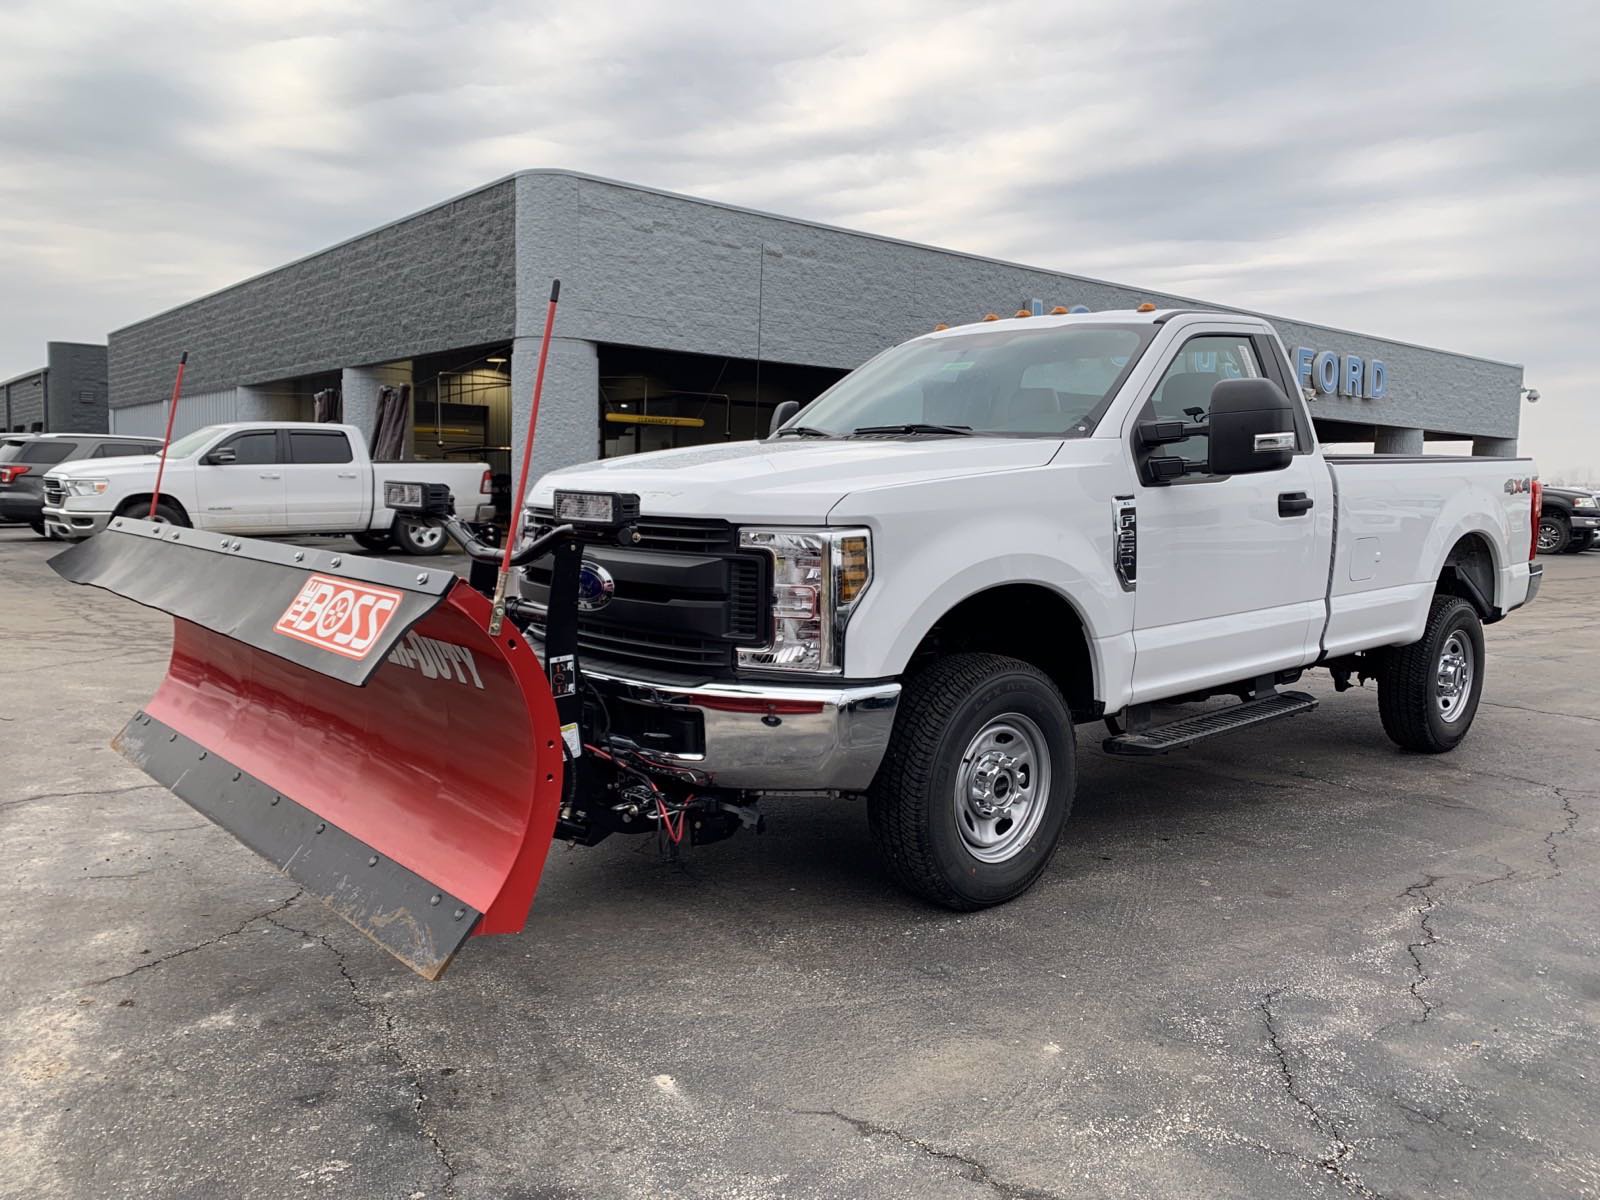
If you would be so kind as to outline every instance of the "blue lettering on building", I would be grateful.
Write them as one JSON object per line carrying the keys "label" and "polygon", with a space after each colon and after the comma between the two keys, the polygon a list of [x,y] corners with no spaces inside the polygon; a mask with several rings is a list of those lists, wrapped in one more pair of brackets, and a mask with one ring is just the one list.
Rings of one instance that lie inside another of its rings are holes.
{"label": "blue lettering on building", "polygon": [[1387,366],[1379,359],[1364,360],[1357,355],[1301,346],[1295,349],[1294,358],[1298,380],[1301,388],[1325,396],[1339,395],[1374,400],[1385,398],[1387,390]]}

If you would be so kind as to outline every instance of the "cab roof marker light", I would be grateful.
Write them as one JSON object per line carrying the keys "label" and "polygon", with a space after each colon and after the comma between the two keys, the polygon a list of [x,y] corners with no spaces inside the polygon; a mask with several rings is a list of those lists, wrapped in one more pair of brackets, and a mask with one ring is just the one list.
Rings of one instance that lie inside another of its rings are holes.
{"label": "cab roof marker light", "polygon": [[940,322],[933,327],[935,332],[948,330],[950,327],[948,323],[944,322]]}
{"label": "cab roof marker light", "polygon": [[1060,305],[1055,305],[1050,311],[1050,315],[1066,315],[1070,312],[1067,307]]}
{"label": "cab roof marker light", "polygon": [[990,312],[980,319],[984,322],[1000,321],[1000,317],[995,312]]}
{"label": "cab roof marker light", "polygon": [[1032,314],[1030,310],[1024,309],[1019,309],[1015,314],[1015,318],[1023,318],[1030,317]]}
{"label": "cab roof marker light", "polygon": [[1152,312],[1156,310],[1156,305],[1148,301],[1139,305],[1136,311],[1140,313]]}

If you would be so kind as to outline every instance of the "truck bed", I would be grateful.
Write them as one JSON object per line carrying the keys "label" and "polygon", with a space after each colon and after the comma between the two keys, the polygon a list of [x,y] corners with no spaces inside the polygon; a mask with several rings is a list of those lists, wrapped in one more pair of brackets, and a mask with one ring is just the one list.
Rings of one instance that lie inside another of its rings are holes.
{"label": "truck bed", "polygon": [[1336,492],[1336,527],[1329,585],[1329,616],[1322,649],[1330,656],[1378,646],[1405,644],[1421,636],[1434,588],[1448,556],[1463,538],[1477,537],[1474,547],[1489,558],[1485,576],[1492,584],[1491,603],[1503,610],[1519,605],[1526,596],[1532,520],[1530,484],[1535,472],[1532,459],[1429,455],[1371,455],[1328,455],[1327,462]]}

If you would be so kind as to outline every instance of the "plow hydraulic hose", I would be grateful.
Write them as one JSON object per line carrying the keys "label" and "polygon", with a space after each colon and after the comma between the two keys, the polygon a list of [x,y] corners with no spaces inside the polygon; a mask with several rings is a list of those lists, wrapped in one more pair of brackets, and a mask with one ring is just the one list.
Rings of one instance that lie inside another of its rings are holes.
{"label": "plow hydraulic hose", "polygon": [[488,631],[491,637],[499,637],[505,613],[505,593],[512,564],[512,554],[519,537],[528,484],[532,450],[536,429],[547,359],[560,292],[560,282],[557,278],[552,283],[535,380],[517,487],[513,495],[513,507],[502,560],[496,585]]}
{"label": "plow hydraulic hose", "polygon": [[180,355],[173,392],[169,406],[169,410],[158,471],[149,509],[149,519],[156,520],[167,453],[171,442],[176,412],[181,393],[182,383],[187,357],[187,350]]}

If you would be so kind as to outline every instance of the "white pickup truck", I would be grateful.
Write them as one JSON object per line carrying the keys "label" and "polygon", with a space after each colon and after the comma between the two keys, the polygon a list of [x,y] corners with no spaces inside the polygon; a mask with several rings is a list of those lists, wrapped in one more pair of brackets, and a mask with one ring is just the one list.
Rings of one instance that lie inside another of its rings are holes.
{"label": "white pickup truck", "polygon": [[[1105,721],[1108,753],[1149,755],[1313,709],[1315,697],[1284,689],[1313,667],[1329,670],[1338,689],[1375,679],[1382,728],[1401,748],[1430,754],[1453,749],[1473,722],[1486,672],[1483,627],[1533,599],[1542,576],[1531,555],[1539,489],[1528,459],[1323,455],[1281,343],[1265,320],[1205,311],[1124,311],[992,321],[933,332],[886,351],[845,378],[763,441],[666,451],[592,463],[547,474],[527,496],[532,526],[585,526],[577,640],[592,721],[613,751],[715,792],[861,794],[890,873],[911,890],[954,909],[997,904],[1027,889],[1049,861],[1074,796],[1076,723]],[[533,564],[521,576],[522,601],[537,615],[550,594],[551,569]],[[1229,696],[1237,702],[1174,714],[1168,706]]]}
{"label": "white pickup truck", "polygon": [[[350,534],[369,549],[396,546],[415,555],[437,554],[447,543],[438,528],[400,518],[382,502],[384,483],[394,478],[449,485],[458,511],[479,521],[493,518],[488,463],[374,463],[361,432],[353,426],[291,422],[248,422],[207,426],[174,441],[169,448],[154,520],[222,532],[259,535]],[[158,454],[109,460],[91,460],[62,465],[45,476],[43,519],[48,536],[78,540],[101,532],[114,516],[147,517],[160,463]]]}

